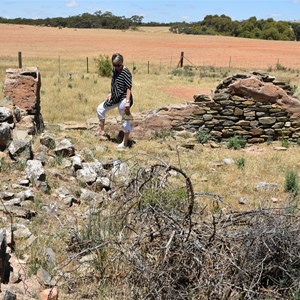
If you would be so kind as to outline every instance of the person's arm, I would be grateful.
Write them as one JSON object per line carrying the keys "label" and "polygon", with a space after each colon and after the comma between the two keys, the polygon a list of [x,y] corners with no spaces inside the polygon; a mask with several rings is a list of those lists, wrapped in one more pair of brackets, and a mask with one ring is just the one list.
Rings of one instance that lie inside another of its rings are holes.
{"label": "person's arm", "polygon": [[128,103],[130,108],[130,101],[131,95],[131,91],[128,87],[127,89],[126,94],[126,106]]}
{"label": "person's arm", "polygon": [[125,113],[128,114],[130,113],[130,104],[131,90],[128,88],[126,92],[126,100],[125,109]]}

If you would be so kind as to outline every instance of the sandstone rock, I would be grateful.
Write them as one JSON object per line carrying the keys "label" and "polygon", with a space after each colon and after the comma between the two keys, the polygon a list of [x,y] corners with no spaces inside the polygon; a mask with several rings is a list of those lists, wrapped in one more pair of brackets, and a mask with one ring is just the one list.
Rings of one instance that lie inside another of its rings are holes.
{"label": "sandstone rock", "polygon": [[41,83],[39,70],[36,68],[28,68],[26,69],[10,69],[6,70],[6,78],[4,84],[4,96],[8,97],[12,100],[13,104],[21,109],[25,110],[29,112],[34,112],[39,109],[40,103],[40,91]]}
{"label": "sandstone rock", "polygon": [[58,298],[58,290],[55,286],[54,288],[43,290],[45,291],[42,291],[40,295],[41,295],[41,300],[57,300]]}
{"label": "sandstone rock", "polygon": [[35,135],[38,131],[38,129],[35,123],[35,116],[33,115],[27,115],[23,117],[22,117],[20,121],[16,123],[16,129],[25,131],[30,135]]}
{"label": "sandstone rock", "polygon": [[300,116],[300,101],[288,95],[284,90],[277,86],[271,83],[264,83],[254,76],[249,78],[243,79],[237,81],[233,83],[229,86],[229,91],[237,95],[242,96],[250,97],[256,101],[262,102],[266,102],[275,103],[279,104],[281,108],[291,114],[292,114],[292,118],[296,118]]}

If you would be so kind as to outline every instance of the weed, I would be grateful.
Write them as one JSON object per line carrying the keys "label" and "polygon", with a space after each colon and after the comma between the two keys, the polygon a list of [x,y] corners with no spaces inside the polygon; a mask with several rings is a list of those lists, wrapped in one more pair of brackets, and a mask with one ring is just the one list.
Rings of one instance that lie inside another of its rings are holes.
{"label": "weed", "polygon": [[156,138],[160,139],[165,140],[170,137],[173,138],[174,136],[174,132],[172,130],[168,129],[162,129],[164,130],[156,131],[155,132],[155,138]]}
{"label": "weed", "polygon": [[79,92],[78,95],[78,100],[81,102],[87,103],[88,99],[87,101],[87,98],[83,93]]}
{"label": "weed", "polygon": [[195,139],[196,137],[197,142],[202,143],[200,144],[205,144],[209,141],[211,137],[209,132],[205,131],[198,131],[196,134]]}
{"label": "weed", "polygon": [[275,67],[277,71],[285,71],[288,69],[285,67],[279,63],[277,63]]}
{"label": "weed", "polygon": [[182,206],[186,204],[187,194],[187,193],[186,189],[180,188],[178,189],[173,190],[175,191],[167,191],[163,189],[151,189],[144,192],[141,199],[141,203],[142,207],[146,208],[147,207],[158,207],[163,209],[167,211],[170,211],[175,210]]}
{"label": "weed", "polygon": [[281,140],[281,146],[287,148],[289,147],[289,141],[288,140],[284,138],[284,139]]}
{"label": "weed", "polygon": [[55,166],[60,166],[62,163],[64,158],[63,155],[56,155],[50,162],[50,166],[54,167]]}
{"label": "weed", "polygon": [[227,144],[227,148],[230,149],[238,150],[245,147],[246,145],[246,141],[243,137],[235,136],[230,138],[229,139]]}
{"label": "weed", "polygon": [[295,291],[292,296],[292,300],[300,300],[300,290],[299,289]]}
{"label": "weed", "polygon": [[295,195],[298,195],[299,191],[298,176],[297,172],[294,170],[289,170],[286,174],[285,178],[285,182],[284,186],[285,188],[285,192],[290,192]]}
{"label": "weed", "polygon": [[243,169],[245,166],[245,162],[246,162],[245,158],[241,157],[242,158],[238,158],[236,161],[236,164],[239,169]]}
{"label": "weed", "polygon": [[182,68],[177,68],[171,71],[171,75],[176,76],[192,77],[196,75],[195,74],[194,68],[193,68],[189,66],[186,66]]}

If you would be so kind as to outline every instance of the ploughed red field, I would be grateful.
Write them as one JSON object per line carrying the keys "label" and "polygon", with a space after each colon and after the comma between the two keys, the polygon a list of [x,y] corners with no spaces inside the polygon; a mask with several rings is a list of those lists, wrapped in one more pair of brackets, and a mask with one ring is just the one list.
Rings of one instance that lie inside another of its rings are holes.
{"label": "ploughed red field", "polygon": [[[230,67],[243,69],[264,70],[274,67],[278,64],[291,69],[300,69],[300,42],[292,41],[273,41],[217,36],[183,35],[170,33],[168,27],[141,27],[137,30],[82,29],[66,28],[55,28],[39,26],[0,24],[0,60],[6,57],[17,57],[18,52],[22,52],[23,57],[56,58],[60,57],[64,59],[88,58],[98,57],[101,53],[109,56],[116,51],[124,55],[127,64],[140,63],[169,66],[173,68],[179,63],[182,51],[184,54],[184,64],[195,66]],[[180,89],[172,88],[166,89],[166,93],[176,96],[189,97],[194,93],[188,88],[180,87]],[[204,94],[211,91],[203,91]]]}

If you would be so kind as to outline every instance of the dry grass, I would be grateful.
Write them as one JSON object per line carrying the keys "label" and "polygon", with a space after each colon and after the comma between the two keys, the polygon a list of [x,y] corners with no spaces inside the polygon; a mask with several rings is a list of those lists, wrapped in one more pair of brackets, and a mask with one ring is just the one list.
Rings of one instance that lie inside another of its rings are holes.
{"label": "dry grass", "polygon": [[[245,69],[276,69],[277,64],[295,70],[300,69],[297,53],[300,49],[300,44],[293,42],[269,41],[212,36],[175,35],[169,32],[167,27],[142,27],[135,31],[130,30],[124,31],[119,30],[55,28],[13,25],[0,24],[0,38],[5,47],[0,48],[0,86],[3,82],[6,68],[18,67],[17,54],[21,50],[23,54],[23,66],[36,66],[40,69],[42,78],[42,112],[45,120],[50,123],[60,123],[66,121],[77,121],[84,122],[87,118],[95,116],[95,109],[99,102],[106,97],[109,89],[109,80],[101,78],[96,75],[96,66],[93,60],[101,54],[110,55],[114,52],[119,51],[120,44],[125,58],[125,63],[133,73],[133,89],[135,100],[134,112],[139,112],[169,104],[192,100],[193,95],[199,93],[209,93],[223,79],[238,70]],[[181,51],[184,51],[185,59],[184,64],[196,67],[194,76],[175,76],[171,73],[176,67],[179,61]],[[299,77],[296,73],[289,80],[299,85]],[[205,74],[215,72],[215,77],[209,77]],[[87,74],[87,58],[89,58],[89,74]]]}
{"label": "dry grass", "polygon": [[[86,55],[107,52],[106,43],[99,44],[99,35],[104,42],[110,38],[110,53],[113,49],[113,45],[122,38],[126,38],[132,49],[125,48],[125,63],[133,72],[133,91],[135,102],[132,113],[138,113],[143,111],[181,102],[191,101],[194,94],[201,93],[208,93],[215,88],[218,83],[227,77],[239,71],[239,69],[214,67],[220,57],[213,51],[223,48],[225,57],[228,48],[247,52],[244,57],[249,57],[249,61],[254,52],[261,49],[258,62],[266,50],[277,49],[281,55],[289,55],[291,61],[300,51],[292,54],[291,49],[297,50],[299,43],[261,41],[215,37],[196,37],[172,35],[164,28],[142,28],[137,32],[128,31],[84,30],[41,28],[7,26],[5,32],[0,31],[5,41],[5,33],[11,35],[15,47],[25,47],[29,50],[24,58],[24,66],[39,66],[42,78],[41,100],[42,112],[45,122],[52,124],[74,121],[80,123],[96,117],[95,108],[109,93],[110,78],[100,78],[96,73],[96,65],[92,59],[89,60],[89,74],[86,69]],[[247,205],[269,205],[272,197],[280,202],[285,200],[286,195],[282,189],[286,171],[292,168],[300,169],[297,158],[298,146],[292,146],[285,152],[274,151],[274,145],[261,145],[255,152],[228,150],[225,144],[220,149],[212,149],[208,146],[197,145],[194,151],[176,147],[178,142],[171,139],[166,141],[158,140],[149,141],[138,141],[129,152],[116,153],[115,145],[110,142],[101,142],[108,148],[105,153],[99,153],[99,159],[119,157],[127,159],[133,155],[142,164],[149,163],[149,157],[157,157],[171,164],[182,167],[192,179],[197,191],[214,192],[220,194],[226,203],[230,203],[235,208],[240,207],[238,199],[242,197],[247,199]],[[175,76],[173,73],[175,62],[160,60],[159,57],[169,57],[184,46],[193,49],[195,61],[197,55],[208,60],[198,66],[193,76]],[[270,73],[292,85],[300,86],[297,64],[290,70],[277,70],[274,63]],[[70,133],[81,147],[89,147],[97,153],[98,142],[91,132]],[[1,49],[0,84],[4,82],[5,68],[16,67],[16,61]],[[78,39],[73,41],[73,50],[78,51],[76,59],[72,54],[69,59],[57,55],[60,48],[56,49],[50,45],[57,39],[61,48],[65,40],[65,52],[60,52],[67,56],[74,34]],[[279,186],[279,190],[273,193],[256,191],[255,186],[258,181],[276,182]],[[230,157],[236,160],[243,158],[246,163],[244,168],[238,168],[236,164],[219,167],[219,163],[226,157]],[[22,33],[31,31],[35,46],[41,53],[37,56],[32,44],[23,40]],[[202,55],[197,45],[200,41],[206,45],[206,54]],[[214,52],[215,63],[205,68]],[[146,57],[150,50],[149,58],[156,62],[150,63],[149,72]],[[112,118],[117,117],[117,110],[108,116]],[[90,39],[94,40],[97,49],[92,46]],[[46,42],[42,45],[42,36]],[[88,44],[79,44],[84,40]],[[88,47],[91,52],[84,52]],[[162,36],[167,37],[162,42]],[[268,59],[267,64],[272,62]]]}
{"label": "dry grass", "polygon": [[[0,85],[4,82],[6,68],[17,67],[16,61],[11,52],[23,51],[24,59],[24,66],[36,66],[40,69],[42,78],[41,101],[43,119],[49,124],[54,124],[73,121],[81,123],[90,118],[96,117],[95,110],[98,104],[108,93],[111,79],[98,77],[92,57],[102,54],[114,52],[120,44],[120,39],[127,40],[124,50],[127,65],[130,69],[137,68],[133,74],[133,90],[135,102],[133,114],[167,105],[191,100],[195,93],[208,93],[215,88],[218,83],[240,69],[228,69],[228,57],[232,54],[231,50],[235,50],[240,63],[250,63],[249,71],[257,63],[257,68],[272,67],[271,74],[296,86],[300,86],[299,75],[295,70],[300,65],[287,63],[295,61],[295,57],[299,51],[300,43],[287,42],[253,41],[242,39],[183,36],[170,35],[166,29],[150,28],[142,28],[137,32],[126,31],[82,30],[8,26],[5,33],[0,24],[0,37],[3,43],[10,42],[0,50]],[[131,149],[126,151],[118,151],[111,141],[100,141],[94,136],[94,132],[87,130],[62,132],[50,126],[46,129],[57,138],[67,137],[72,140],[78,152],[83,153],[86,148],[92,151],[98,160],[104,162],[120,159],[128,163],[133,173],[137,167],[146,166],[162,162],[182,169],[191,180],[195,192],[218,194],[221,200],[219,209],[226,213],[237,210],[249,210],[257,208],[284,207],[290,194],[284,191],[284,184],[287,172],[294,169],[300,175],[299,145],[292,145],[284,151],[277,150],[276,146],[281,146],[281,142],[253,146],[240,150],[229,150],[225,144],[221,144],[219,148],[212,148],[209,144],[202,145],[194,141],[195,149],[187,149],[181,146],[184,141],[175,140],[171,137],[159,138],[148,141],[138,140]],[[39,237],[31,253],[29,264],[36,266],[36,260],[42,256],[43,245],[52,245],[61,263],[67,255],[61,241],[67,236],[67,227],[63,231],[54,217],[41,210],[31,224],[33,229]],[[192,57],[191,61],[198,66],[194,76],[175,76],[172,71],[177,63],[174,59],[183,48]],[[75,206],[64,210],[63,216],[68,226],[75,225],[70,215],[82,216],[81,207]],[[216,209],[210,196],[203,196],[195,198],[200,207],[206,207],[208,212]],[[278,190],[256,190],[257,182],[266,182],[278,184]],[[0,182],[19,176],[19,170],[0,173]],[[47,172],[49,184],[54,188],[66,183],[59,181],[55,175]],[[88,292],[86,287],[99,289],[95,282],[76,287],[78,293]],[[293,67],[293,70],[276,70],[277,57],[284,67]],[[75,194],[77,187],[70,180],[68,188]],[[235,161],[230,166],[223,163],[224,158],[231,158]],[[90,56],[89,74],[86,70],[86,56]],[[245,161],[244,167],[239,167],[238,162],[241,158]],[[39,147],[39,136],[34,141],[34,147]],[[41,194],[37,201],[44,202],[45,195]],[[61,292],[61,299],[71,299]],[[201,70],[207,72],[207,76],[200,75]],[[113,112],[109,117],[114,118],[118,112]],[[148,60],[150,60],[150,74],[148,74]],[[239,203],[243,197],[245,204]],[[61,168],[60,173],[68,172]],[[122,294],[122,286],[118,290]],[[11,39],[4,35],[10,35]]]}

